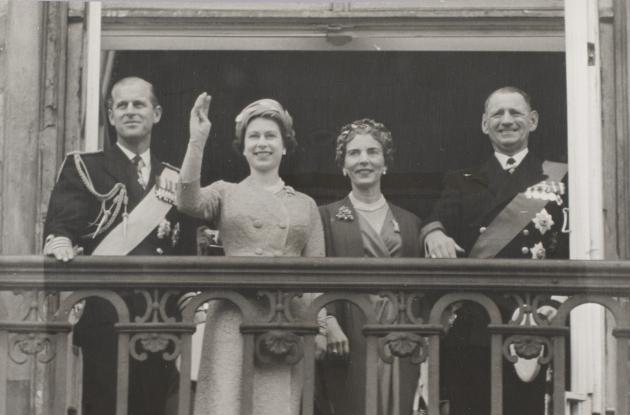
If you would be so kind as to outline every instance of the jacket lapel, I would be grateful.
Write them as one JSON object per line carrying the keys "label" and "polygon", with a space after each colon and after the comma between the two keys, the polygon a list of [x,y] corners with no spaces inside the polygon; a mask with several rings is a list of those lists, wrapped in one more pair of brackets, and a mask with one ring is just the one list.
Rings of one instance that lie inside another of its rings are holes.
{"label": "jacket lapel", "polygon": [[408,223],[409,216],[404,214],[401,209],[394,205],[388,203],[391,212],[395,219],[398,223],[402,242],[402,257],[416,257],[420,254],[418,237],[420,236],[412,231],[417,230],[413,223]]}
{"label": "jacket lapel", "polygon": [[[346,196],[343,200],[333,203],[327,211],[330,216],[331,230],[331,237],[333,245],[335,248],[335,255],[339,257],[364,257],[363,247],[363,243],[360,232],[358,215],[349,199]],[[336,217],[337,212],[343,206],[349,208],[352,213],[353,220],[343,220]]]}

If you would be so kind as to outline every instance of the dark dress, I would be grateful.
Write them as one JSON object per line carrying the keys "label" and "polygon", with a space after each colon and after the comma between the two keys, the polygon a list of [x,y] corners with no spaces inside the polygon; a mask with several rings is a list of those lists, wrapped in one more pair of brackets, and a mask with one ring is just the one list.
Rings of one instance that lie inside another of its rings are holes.
{"label": "dark dress", "polygon": [[[512,174],[504,170],[496,158],[492,157],[485,163],[477,168],[458,171],[447,174],[443,192],[423,230],[424,235],[428,229],[435,229],[437,220],[443,225],[445,232],[469,253],[479,237],[512,199],[519,193],[547,179],[543,171],[543,161],[530,152]],[[441,388],[442,398],[450,400],[450,415],[486,415],[490,413],[490,336],[487,329],[488,317],[480,306],[465,302],[457,312],[457,318],[447,336],[443,339],[441,358]],[[567,206],[568,196],[565,191],[560,201],[551,201],[543,207],[551,219],[549,228],[542,233],[533,218],[496,254],[496,258],[569,258],[568,233],[562,231],[566,219],[563,210]],[[504,413],[512,415],[540,415],[544,414],[545,370],[541,370],[533,383],[523,383],[516,375],[513,366],[504,359]],[[509,320],[516,304],[497,295],[495,300],[501,309],[505,323]],[[543,248],[536,256],[532,248],[537,246]]]}
{"label": "dark dress", "polygon": [[[391,204],[380,235],[366,222],[354,208],[349,198],[319,208],[324,228],[327,256],[346,257],[417,257],[422,254],[418,239],[421,223],[419,218],[407,211]],[[320,366],[320,387],[324,393],[318,393],[317,409],[319,414],[364,415],[365,409],[366,345],[361,329],[365,323],[364,315],[349,303],[336,303],[328,312],[336,316],[350,343],[350,355],[348,359],[340,360],[327,359]],[[410,415],[414,394],[418,380],[419,366],[413,364],[407,359],[395,359],[391,365],[383,363],[379,357],[377,371],[378,375],[379,405],[378,414],[383,415]],[[390,303],[374,296],[370,296],[380,318],[392,312]],[[344,207],[351,212],[352,220],[339,219],[338,211]]]}
{"label": "dark dress", "polygon": [[[117,338],[113,325],[117,320],[115,310],[107,301],[95,297],[87,299],[82,316],[74,328],[74,343],[81,347],[83,356],[83,415],[110,415],[115,413],[116,395]],[[50,199],[44,231],[44,235],[66,236],[76,245],[83,247],[85,254],[90,255],[101,241],[120,222],[121,217],[105,232],[93,239],[88,234],[95,231],[96,227],[93,223],[101,208],[101,203],[86,188],[79,175],[72,154],[65,161]],[[142,363],[130,357],[129,412],[135,415],[164,415],[168,399],[175,399],[178,374],[173,362],[165,362],[160,354],[150,353],[148,359]],[[129,213],[139,203],[152,186],[164,167],[158,159],[152,156],[150,180],[145,190],[138,184],[135,166],[115,144],[107,150],[81,155],[96,191],[100,193],[108,193],[116,183],[124,183],[127,189]],[[189,231],[192,224],[173,208],[165,215],[173,231],[179,223],[180,234],[158,235],[157,230],[152,231],[129,255],[174,255],[194,252],[194,233]],[[142,315],[146,307],[144,298],[126,292],[123,296],[130,309],[132,322],[135,315]],[[175,304],[169,304],[168,312],[174,313]]]}

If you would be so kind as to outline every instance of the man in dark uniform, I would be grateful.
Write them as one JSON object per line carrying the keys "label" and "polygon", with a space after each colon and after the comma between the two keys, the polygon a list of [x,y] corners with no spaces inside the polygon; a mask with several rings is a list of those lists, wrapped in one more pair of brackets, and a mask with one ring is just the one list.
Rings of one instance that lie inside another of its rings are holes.
{"label": "man in dark uniform", "polygon": [[[131,77],[120,80],[113,86],[108,104],[108,120],[116,129],[117,142],[106,150],[87,154],[70,154],[65,160],[50,199],[45,226],[45,254],[62,261],[70,261],[79,250],[88,255],[171,255],[187,253],[194,243],[183,229],[182,217],[172,205],[168,183],[178,174],[173,168],[162,163],[150,152],[151,134],[154,125],[160,121],[162,111],[151,84],[140,78]],[[83,381],[83,415],[111,415],[115,413],[116,395],[117,338],[113,325],[118,320],[114,310],[105,299],[93,297],[86,301],[84,312],[74,329],[74,341],[82,348],[84,368]],[[164,361],[160,353],[151,353],[145,362],[130,359],[129,413],[135,415],[160,415],[177,400],[177,371],[173,362]],[[135,316],[143,315],[147,305],[144,299],[131,293],[122,293],[130,310],[132,322]]]}
{"label": "man in dark uniform", "polygon": [[[480,167],[453,172],[446,175],[443,193],[435,206],[422,231],[427,256],[433,258],[454,258],[458,256],[481,258],[568,258],[566,164],[544,161],[528,151],[529,134],[537,129],[538,113],[532,109],[529,95],[517,88],[505,87],[495,91],[487,98],[481,124],[483,132],[488,135],[495,154]],[[451,415],[486,415],[490,413],[489,334],[487,329],[488,317],[480,307],[466,303],[459,309],[453,326],[443,343],[443,380],[442,391],[450,401]],[[504,360],[504,413],[535,415],[544,414],[544,370],[540,371],[533,382],[525,384],[517,378],[513,366]],[[497,299],[504,315],[504,321],[509,321],[516,305],[502,302]]]}

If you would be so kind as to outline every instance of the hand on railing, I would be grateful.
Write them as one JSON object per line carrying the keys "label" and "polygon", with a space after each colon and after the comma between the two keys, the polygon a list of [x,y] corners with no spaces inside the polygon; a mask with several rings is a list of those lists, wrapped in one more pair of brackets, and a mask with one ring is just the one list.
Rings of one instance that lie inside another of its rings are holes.
{"label": "hand on railing", "polygon": [[67,262],[73,259],[74,257],[83,253],[83,249],[77,246],[73,246],[71,241],[68,237],[62,236],[57,236],[49,235],[44,246],[44,255],[50,256],[60,261]]}
{"label": "hand on railing", "polygon": [[432,258],[456,258],[458,253],[465,253],[464,249],[457,244],[454,239],[448,236],[442,231],[438,229],[428,234],[425,239],[425,248],[426,256]]}
{"label": "hand on railing", "polygon": [[350,351],[348,338],[342,330],[334,316],[330,315],[326,317],[327,329],[327,352],[331,354],[334,357],[346,357]]}

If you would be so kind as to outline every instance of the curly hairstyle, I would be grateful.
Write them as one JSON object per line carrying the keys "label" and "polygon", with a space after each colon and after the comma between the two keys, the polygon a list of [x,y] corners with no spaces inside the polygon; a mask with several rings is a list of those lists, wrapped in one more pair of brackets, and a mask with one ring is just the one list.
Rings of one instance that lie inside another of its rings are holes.
{"label": "curly hairstyle", "polygon": [[370,119],[365,118],[353,122],[342,127],[336,141],[336,150],[335,161],[340,168],[343,168],[346,152],[347,144],[355,138],[355,136],[362,134],[368,134],[381,144],[386,166],[393,164],[394,146],[392,135],[385,125]]}
{"label": "curly hairstyle", "polygon": [[246,106],[237,116],[235,120],[235,138],[233,142],[233,146],[237,152],[242,153],[244,146],[243,141],[248,124],[253,120],[257,118],[263,118],[275,121],[279,128],[282,135],[284,146],[289,154],[293,152],[297,146],[292,118],[288,112],[282,106],[282,105],[273,99],[265,98],[256,101]]}

